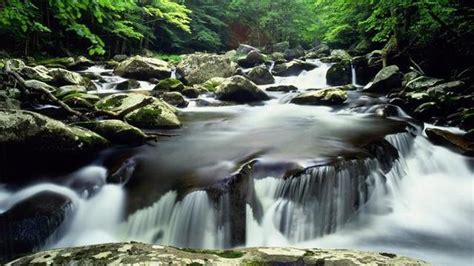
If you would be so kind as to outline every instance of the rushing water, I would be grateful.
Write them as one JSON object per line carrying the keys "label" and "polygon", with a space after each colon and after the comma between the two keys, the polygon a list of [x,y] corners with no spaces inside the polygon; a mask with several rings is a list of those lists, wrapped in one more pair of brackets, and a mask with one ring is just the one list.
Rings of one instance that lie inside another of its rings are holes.
{"label": "rushing water", "polygon": [[[173,131],[177,136],[131,150],[129,160],[134,161],[133,174],[127,185],[105,184],[107,172],[103,162],[109,153],[105,152],[96,162],[68,175],[62,184],[37,184],[15,192],[0,188],[0,213],[6,211],[24,198],[44,190],[54,191],[72,198],[72,210],[58,232],[48,240],[44,248],[72,246],[130,240],[190,247],[225,248],[236,246],[290,246],[367,249],[410,255],[438,264],[472,265],[474,261],[474,188],[471,161],[444,148],[431,145],[422,133],[422,129],[400,109],[390,118],[381,117],[380,109],[386,105],[384,98],[372,98],[350,91],[349,104],[337,109],[287,104],[294,94],[272,93],[272,100],[262,105],[253,106],[247,105],[212,107],[190,107],[181,111],[184,128]],[[325,75],[329,65],[314,61],[319,67],[295,77],[276,78],[276,84],[294,85],[303,90],[326,87]],[[108,73],[99,85],[99,91],[114,92],[114,84],[124,80]],[[79,191],[73,188],[77,180],[95,185]],[[103,68],[95,68],[88,71],[102,73]],[[208,101],[210,96],[200,96]]]}

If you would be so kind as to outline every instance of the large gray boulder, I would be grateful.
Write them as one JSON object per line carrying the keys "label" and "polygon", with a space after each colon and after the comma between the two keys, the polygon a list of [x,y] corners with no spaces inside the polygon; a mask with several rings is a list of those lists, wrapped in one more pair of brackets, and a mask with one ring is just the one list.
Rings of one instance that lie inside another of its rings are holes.
{"label": "large gray boulder", "polygon": [[250,70],[246,75],[247,79],[248,78],[252,81],[257,85],[264,85],[271,84],[275,82],[275,79],[271,73],[266,67],[262,66],[257,66]]}
{"label": "large gray boulder", "polygon": [[28,265],[34,263],[42,263],[46,265],[56,265],[63,264],[67,265],[128,264],[138,263],[148,265],[215,265],[219,266],[228,265],[342,265],[346,266],[367,265],[403,265],[422,266],[430,264],[423,261],[393,254],[340,249],[332,250],[325,250],[314,248],[279,248],[275,247],[245,248],[226,250],[210,250],[186,249],[133,242],[131,243],[113,243],[90,246],[42,251],[35,254],[28,254],[9,263],[13,265]]}
{"label": "large gray boulder", "polygon": [[85,85],[86,81],[85,80],[80,74],[73,72],[60,68],[54,68],[49,70],[48,74],[53,78],[52,82],[56,85],[58,86],[71,85]]}
{"label": "large gray boulder", "polygon": [[291,104],[292,103],[303,105],[338,105],[342,103],[347,100],[347,92],[341,89],[335,88],[329,88],[313,91],[305,92],[298,95],[291,100]]}
{"label": "large gray boulder", "polygon": [[378,72],[373,81],[364,87],[363,91],[370,92],[388,92],[392,90],[401,88],[402,84],[402,80],[403,76],[399,69],[397,65],[392,65],[384,68]]}
{"label": "large gray boulder", "polygon": [[33,67],[26,66],[22,68],[20,72],[22,76],[28,79],[38,80],[44,82],[51,82],[53,79],[53,77],[49,75],[49,71],[46,67],[42,66],[39,66]]}
{"label": "large gray boulder", "polygon": [[269,96],[263,91],[256,86],[253,82],[242,76],[234,76],[225,80],[222,84],[217,87],[216,91],[216,95],[219,100],[236,102],[241,103],[245,103],[261,101],[270,100]]}
{"label": "large gray boulder", "polygon": [[226,78],[232,76],[235,71],[235,67],[228,56],[222,55],[203,53],[196,53],[189,55],[185,56],[183,60],[178,64],[178,68],[184,75],[186,81],[191,84],[198,84],[203,83],[210,79],[215,77],[219,77]]}
{"label": "large gray boulder", "polygon": [[273,67],[272,73],[276,76],[294,76],[298,75],[302,72],[311,70],[317,67],[317,65],[305,61],[299,60],[293,60],[287,63],[277,64]]}
{"label": "large gray boulder", "polygon": [[59,154],[84,153],[95,152],[108,146],[108,141],[101,136],[93,132],[83,128],[68,126],[61,122],[33,112],[18,110],[2,110],[0,113],[0,146],[4,151],[17,153],[26,150],[29,152]]}
{"label": "large gray boulder", "polygon": [[134,56],[123,61],[118,64],[115,69],[114,73],[120,76],[140,80],[148,80],[153,78],[162,79],[171,77],[171,73],[172,71],[167,62],[159,59],[139,56]]}
{"label": "large gray boulder", "polygon": [[242,67],[247,68],[253,67],[264,63],[265,61],[265,56],[258,51],[254,50],[252,51],[251,51],[245,56],[237,60],[238,65]]}
{"label": "large gray boulder", "polygon": [[328,70],[326,74],[326,76],[327,84],[333,86],[339,86],[343,85],[350,84],[352,80],[352,75],[350,65],[348,61],[342,61],[344,62],[339,62],[332,65]]}

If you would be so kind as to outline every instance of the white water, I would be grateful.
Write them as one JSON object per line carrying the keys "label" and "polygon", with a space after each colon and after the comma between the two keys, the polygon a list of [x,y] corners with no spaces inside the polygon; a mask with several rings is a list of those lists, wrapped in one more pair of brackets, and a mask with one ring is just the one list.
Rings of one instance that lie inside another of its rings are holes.
{"label": "white water", "polygon": [[352,85],[357,86],[358,86],[357,81],[356,71],[354,66],[351,62],[351,71],[352,81]]}

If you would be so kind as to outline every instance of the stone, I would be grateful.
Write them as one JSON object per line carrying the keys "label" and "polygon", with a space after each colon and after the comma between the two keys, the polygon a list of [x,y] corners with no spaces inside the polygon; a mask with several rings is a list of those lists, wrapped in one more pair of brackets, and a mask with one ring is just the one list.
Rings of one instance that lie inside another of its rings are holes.
{"label": "stone", "polygon": [[305,56],[305,52],[303,48],[301,47],[295,47],[297,48],[287,49],[284,52],[284,56],[286,60],[291,60],[301,58]]}
{"label": "stone", "polygon": [[140,84],[137,80],[131,79],[118,83],[115,87],[115,89],[120,91],[131,90],[140,88],[141,85]]}
{"label": "stone", "polygon": [[288,63],[276,64],[273,69],[272,73],[276,76],[294,76],[298,75],[302,72],[305,71],[309,71],[317,67],[317,65],[307,62],[300,60],[293,60],[289,62]]}
{"label": "stone", "polygon": [[29,88],[46,90],[52,92],[53,92],[57,89],[56,88],[45,83],[37,80],[26,80],[25,82],[25,86]]}
{"label": "stone", "polygon": [[127,55],[123,54],[116,54],[118,55],[114,55],[112,58],[113,60],[117,62],[121,62],[127,59],[128,57]]}
{"label": "stone", "polygon": [[18,202],[14,206],[0,214],[0,248],[2,251],[1,259],[12,258],[18,254],[27,253],[39,248],[45,244],[48,238],[52,236],[65,221],[67,215],[71,214],[69,211],[72,205],[72,200],[61,194],[49,191],[41,191],[26,198]]}
{"label": "stone", "polygon": [[239,58],[237,62],[239,66],[246,68],[248,68],[263,64],[265,62],[265,58],[263,54],[262,55],[259,51],[253,50],[252,50],[244,57]]}
{"label": "stone", "polygon": [[442,83],[429,88],[426,92],[432,97],[441,97],[454,94],[463,94],[466,86],[464,82],[462,81],[452,81],[450,82]]}
{"label": "stone", "polygon": [[420,260],[394,254],[339,249],[327,250],[315,248],[280,248],[274,247],[256,248],[242,248],[226,250],[210,250],[183,248],[132,242],[130,243],[113,243],[81,247],[59,249],[39,252],[22,257],[8,263],[8,265],[27,265],[31,264],[58,265],[69,265],[73,264],[82,265],[133,264],[156,265],[275,265],[345,265],[349,266],[362,265],[401,265],[424,266],[430,264]]}
{"label": "stone", "polygon": [[346,51],[341,49],[336,49],[331,51],[330,56],[334,59],[338,61],[350,61],[352,58],[350,54]]}
{"label": "stone", "polygon": [[94,105],[99,109],[110,111],[114,112],[122,116],[127,114],[141,107],[145,102],[145,105],[154,102],[155,98],[141,94],[137,93],[116,93],[103,98]]}
{"label": "stone", "polygon": [[[183,95],[187,97],[192,99],[197,98],[198,98],[201,93],[201,89],[200,91],[199,86],[195,86],[197,87],[189,87],[185,88],[182,92],[182,96]],[[202,87],[201,86],[202,90],[206,90],[206,89]]]}
{"label": "stone", "polygon": [[164,79],[171,77],[172,70],[167,62],[159,59],[139,56],[135,56],[127,59],[123,61],[118,63],[114,70],[114,73],[122,77],[140,80],[148,80],[152,78]]}
{"label": "stone", "polygon": [[166,92],[161,95],[161,98],[167,103],[177,107],[183,108],[187,106],[188,106],[189,103],[184,98],[182,94],[176,91],[171,91],[173,92]]}
{"label": "stone", "polygon": [[53,81],[52,82],[56,85],[60,86],[67,85],[85,85],[86,83],[85,79],[79,74],[74,72],[69,71],[61,68],[54,68],[49,70],[48,74],[52,77],[53,77]]}
{"label": "stone", "polygon": [[306,105],[339,105],[343,103],[343,102],[347,100],[347,92],[343,90],[339,89],[331,88],[321,89],[321,90],[305,92],[300,94],[293,98],[290,102],[295,104]]}
{"label": "stone", "polygon": [[444,80],[440,79],[423,76],[416,77],[418,78],[413,79],[406,84],[405,87],[408,91],[415,92],[425,92],[428,88],[433,87],[440,84],[444,82]]}
{"label": "stone", "polygon": [[239,46],[236,50],[237,53],[240,54],[245,54],[245,55],[252,51],[260,51],[260,50],[252,46],[245,44],[239,44]]}
{"label": "stone", "polygon": [[138,145],[145,143],[148,137],[139,129],[124,122],[120,120],[98,120],[96,121],[79,122],[74,124],[75,125],[88,129],[104,137],[113,143],[117,144]]}
{"label": "stone", "polygon": [[157,129],[161,128],[166,129],[178,128],[182,125],[175,113],[175,109],[161,100],[156,99],[152,103],[135,110],[129,113],[125,117],[125,121],[130,124],[137,127],[141,128],[152,129]]}
{"label": "stone", "polygon": [[274,86],[266,88],[266,91],[286,92],[294,92],[298,90],[298,88],[292,85],[276,85],[278,86]]}
{"label": "stone", "polygon": [[108,146],[109,142],[101,136],[89,130],[74,127],[70,127],[61,122],[33,112],[18,110],[5,110],[0,112],[0,146],[6,153],[12,152],[17,153],[25,150],[31,153],[48,153],[58,155],[58,154],[85,153],[95,152]]}
{"label": "stone", "polygon": [[185,87],[183,83],[177,79],[173,78],[168,78],[163,80],[162,80],[152,89],[154,90],[166,92],[167,91],[172,91],[181,92],[183,91]]}
{"label": "stone", "polygon": [[446,130],[439,129],[435,128],[427,128],[425,131],[430,141],[434,143],[439,145],[446,146],[464,155],[470,156],[474,156],[474,142],[471,141],[463,137],[464,136],[457,135]]}
{"label": "stone", "polygon": [[75,71],[81,71],[85,70],[90,67],[96,64],[96,63],[87,58],[83,56],[78,56],[78,57],[74,59],[74,62],[67,65],[67,69]]}
{"label": "stone", "polygon": [[348,61],[343,61],[345,62],[334,63],[328,70],[326,74],[326,76],[327,84],[331,86],[339,86],[343,85],[350,84],[352,80],[352,76],[351,69],[350,65]]}
{"label": "stone", "polygon": [[363,91],[368,92],[389,92],[395,89],[400,89],[402,85],[402,75],[397,65],[392,65],[384,68],[378,72],[373,81],[363,88]]}
{"label": "stone", "polygon": [[264,85],[271,84],[275,82],[275,80],[273,76],[267,68],[263,66],[259,66],[252,68],[246,75],[246,77],[252,81],[257,85]]}
{"label": "stone", "polygon": [[413,112],[413,114],[416,118],[424,120],[432,120],[432,118],[439,117],[437,116],[443,115],[443,110],[439,105],[438,103],[434,102],[427,102],[418,106]]}
{"label": "stone", "polygon": [[54,93],[55,96],[61,99],[67,96],[67,95],[79,93],[87,93],[87,88],[81,85],[67,85],[65,86],[59,87]]}
{"label": "stone", "polygon": [[217,77],[225,78],[229,77],[233,75],[235,71],[234,63],[231,62],[230,58],[224,55],[211,54],[203,53],[195,53],[190,55],[185,56],[181,62],[179,63],[177,68],[184,74],[184,79],[191,85],[195,84],[199,84],[203,83],[212,78]]}
{"label": "stone", "polygon": [[211,92],[214,92],[218,86],[222,84],[226,79],[224,78],[219,77],[216,77],[212,78],[203,83],[202,86],[206,89]]}
{"label": "stone", "polygon": [[12,71],[18,72],[22,70],[26,65],[22,60],[18,59],[8,59],[10,60],[6,60],[4,64],[5,66],[5,68],[9,68]]}
{"label": "stone", "polygon": [[277,43],[272,46],[272,51],[278,53],[283,53],[288,49],[290,48],[290,45],[288,41],[285,41]]}
{"label": "stone", "polygon": [[31,79],[38,80],[44,82],[51,82],[53,79],[53,77],[49,75],[49,71],[46,67],[42,66],[39,66],[33,67],[26,66],[22,68],[20,72],[22,76],[26,79]]}
{"label": "stone", "polygon": [[256,86],[253,82],[242,76],[234,76],[225,80],[222,84],[217,87],[216,92],[217,99],[225,101],[230,101],[240,103],[245,103],[261,101],[270,100],[269,96],[263,91]]}

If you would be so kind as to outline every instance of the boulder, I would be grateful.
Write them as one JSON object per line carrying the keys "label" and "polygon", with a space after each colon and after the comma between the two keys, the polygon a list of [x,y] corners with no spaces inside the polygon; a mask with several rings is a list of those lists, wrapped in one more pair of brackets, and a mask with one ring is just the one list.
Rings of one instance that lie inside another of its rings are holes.
{"label": "boulder", "polygon": [[350,64],[347,60],[342,62],[336,63],[331,66],[328,70],[326,74],[326,76],[327,84],[333,86],[338,86],[343,85],[350,84],[352,80],[352,76]]}
{"label": "boulder", "polygon": [[75,93],[65,96],[62,100],[72,108],[80,108],[93,110],[94,108],[94,104],[100,100],[99,96],[91,94],[83,93]]}
{"label": "boulder", "polygon": [[433,128],[427,128],[425,131],[430,141],[436,144],[446,146],[464,155],[470,156],[474,156],[474,142],[471,141],[463,137],[464,136],[457,135],[446,130],[439,129]]}
{"label": "boulder", "polygon": [[53,83],[58,86],[69,85],[85,85],[86,81],[85,80],[80,74],[73,72],[60,68],[54,68],[49,70],[48,74],[52,77],[53,77]]}
{"label": "boulder", "polygon": [[52,236],[65,221],[72,203],[71,199],[63,195],[49,191],[41,191],[17,203],[12,207],[0,213],[0,249],[2,252],[0,259],[13,258],[16,254],[28,253],[46,244],[47,239]]}
{"label": "boulder", "polygon": [[357,79],[357,83],[361,85],[365,85],[371,81],[375,76],[382,68],[382,64],[380,63],[375,63],[369,64],[369,60],[367,55],[365,56],[361,56],[353,57],[351,61],[353,68],[354,68]]}
{"label": "boulder", "polygon": [[112,60],[116,61],[117,62],[121,62],[127,59],[128,57],[127,55],[123,54],[116,54],[118,55],[114,55],[112,58]]}
{"label": "boulder", "polygon": [[216,95],[219,100],[236,102],[241,103],[245,103],[252,102],[270,100],[269,96],[263,91],[256,86],[253,82],[242,76],[234,76],[225,80],[222,84],[217,87],[216,91]]}
{"label": "boulder", "polygon": [[276,64],[280,64],[285,63],[288,61],[284,58],[284,54],[282,53],[275,52],[273,53],[272,53],[270,57],[275,63]]}
{"label": "boulder", "polygon": [[61,68],[66,69],[69,65],[74,64],[75,61],[73,57],[62,57],[58,58],[50,58],[43,60],[42,60],[35,62],[39,65],[44,65],[49,68]]}
{"label": "boulder", "polygon": [[63,86],[57,89],[54,93],[55,96],[61,99],[67,96],[72,94],[83,93],[87,93],[87,88],[81,85],[65,85],[67,86]]}
{"label": "boulder", "polygon": [[226,79],[224,78],[219,77],[216,77],[212,78],[203,83],[202,86],[206,89],[211,92],[214,92],[218,86],[222,84]]}
{"label": "boulder", "polygon": [[0,146],[7,154],[11,153],[20,153],[25,150],[29,153],[46,153],[54,155],[77,153],[88,153],[97,151],[108,146],[108,141],[95,133],[85,129],[68,126],[61,122],[33,112],[17,110],[4,110],[0,112]]}
{"label": "boulder", "polygon": [[305,56],[305,50],[301,47],[295,47],[297,48],[287,49],[284,52],[284,56],[286,60],[291,60],[301,58]]}
{"label": "boulder", "polygon": [[465,87],[466,87],[464,82],[462,81],[452,81],[450,82],[442,83],[438,85],[431,87],[427,90],[427,92],[431,97],[435,97],[437,98],[449,95],[458,94],[463,94],[464,92]]}
{"label": "boulder", "polygon": [[140,84],[137,80],[131,79],[118,83],[115,87],[115,89],[120,91],[137,89],[140,88],[141,85]]}
{"label": "boulder", "polygon": [[250,70],[246,75],[246,77],[252,81],[257,85],[264,85],[271,84],[275,82],[275,80],[273,76],[267,68],[263,66],[257,66]]}
{"label": "boulder", "polygon": [[154,78],[162,79],[171,77],[171,73],[172,71],[167,62],[159,59],[139,56],[135,56],[127,59],[119,63],[114,69],[114,73],[118,75],[126,78],[130,78],[140,80],[148,80]]}
{"label": "boulder", "polygon": [[265,61],[265,56],[258,51],[254,50],[252,51],[250,51],[245,57],[239,58],[237,62],[239,66],[243,67],[244,68],[248,68],[263,64]]}
{"label": "boulder", "polygon": [[173,92],[166,92],[161,95],[161,98],[166,102],[171,105],[182,108],[183,108],[189,105],[188,101],[186,101],[181,93],[176,91],[171,91]]}
{"label": "boulder", "polygon": [[252,46],[245,44],[239,44],[239,46],[236,50],[237,53],[240,54],[247,54],[252,51],[260,51],[260,50]]}
{"label": "boulder", "polygon": [[10,60],[6,60],[4,64],[5,68],[8,68],[13,71],[18,72],[22,70],[26,65],[22,60],[18,59],[8,59]]}
{"label": "boulder", "polygon": [[99,109],[115,112],[121,116],[125,115],[141,107],[154,101],[155,98],[141,94],[137,93],[117,93],[104,97],[94,105]]}
{"label": "boulder", "polygon": [[95,63],[89,59],[83,56],[80,56],[76,58],[73,60],[75,61],[68,65],[67,64],[67,68],[70,70],[77,71],[81,71],[85,70],[90,67],[94,65],[95,65]]}
{"label": "boulder", "polygon": [[122,265],[138,263],[145,265],[214,265],[218,266],[229,265],[342,265],[346,266],[365,265],[400,265],[423,266],[430,264],[420,260],[394,254],[382,252],[373,252],[338,249],[325,250],[318,248],[294,248],[262,247],[242,248],[226,250],[207,250],[155,245],[135,242],[130,243],[112,243],[97,245],[50,250],[26,255],[8,263],[15,265],[29,265],[39,261],[47,265],[104,265],[113,264]]}
{"label": "boulder", "polygon": [[275,52],[279,53],[283,53],[290,48],[290,45],[288,41],[285,41],[277,43],[272,46],[272,51]]}
{"label": "boulder", "polygon": [[405,87],[407,91],[416,92],[424,92],[429,88],[443,83],[445,81],[441,79],[440,79],[423,76],[421,76],[414,79],[406,83]]}
{"label": "boulder", "polygon": [[99,120],[97,121],[91,121],[75,123],[75,125],[88,129],[104,137],[113,143],[119,144],[136,145],[142,144],[146,142],[147,136],[139,129],[124,122],[120,120]]}
{"label": "boulder", "polygon": [[206,89],[202,87],[201,86],[197,86],[195,87],[189,87],[185,88],[182,92],[182,96],[183,95],[189,98],[194,99],[194,98],[198,98],[201,93],[201,90],[199,88],[201,87],[202,91],[206,91]]}
{"label": "boulder", "polygon": [[210,79],[215,77],[219,77],[226,78],[232,76],[235,71],[235,67],[228,56],[222,55],[202,53],[196,53],[184,57],[182,61],[178,64],[178,68],[184,75],[186,81],[191,84],[198,84],[203,83]]}
{"label": "boulder", "polygon": [[167,91],[172,91],[181,92],[183,91],[185,87],[183,83],[177,79],[173,78],[168,78],[163,80],[162,80],[152,89],[154,90],[166,92]]}
{"label": "boulder", "polygon": [[125,121],[132,125],[141,128],[154,129],[165,128],[163,129],[174,128],[179,128],[181,125],[181,123],[176,115],[174,108],[168,104],[160,100],[157,99],[150,104],[144,106],[129,113],[125,117]]}
{"label": "boulder", "polygon": [[26,67],[22,68],[20,72],[22,76],[26,79],[30,79],[37,80],[44,82],[51,82],[53,79],[53,77],[49,75],[49,71],[46,67],[42,66],[38,66],[34,67],[24,66]]}
{"label": "boulder", "polygon": [[317,57],[317,58],[326,57],[324,56],[329,56],[331,51],[329,46],[327,44],[321,43],[323,44],[320,44],[310,50],[310,53],[314,53]]}
{"label": "boulder", "polygon": [[273,69],[272,73],[276,76],[293,76],[298,75],[302,72],[305,71],[309,71],[317,67],[317,65],[307,62],[300,60],[293,60],[287,63],[277,64],[276,64]]}
{"label": "boulder", "polygon": [[373,81],[373,82],[368,84],[367,86],[363,88],[363,91],[368,92],[385,92],[383,93],[389,92],[392,90],[401,88],[402,84],[402,74],[399,69],[397,65],[392,65],[384,68],[378,72]]}
{"label": "boulder", "polygon": [[423,120],[430,120],[444,114],[443,110],[438,103],[434,102],[427,102],[418,106],[413,112],[413,116],[416,118]]}
{"label": "boulder", "polygon": [[294,92],[298,90],[298,88],[292,85],[276,85],[278,86],[274,86],[266,88],[266,91],[279,92]]}
{"label": "boulder", "polygon": [[350,61],[352,58],[348,52],[344,50],[340,49],[335,49],[334,51],[333,49],[328,57],[321,58],[321,61],[326,62],[328,63],[333,62]]}
{"label": "boulder", "polygon": [[339,89],[331,88],[321,89],[321,90],[305,92],[298,95],[290,101],[291,103],[303,105],[339,105],[346,101],[348,96],[346,91]]}
{"label": "boulder", "polygon": [[47,90],[51,92],[53,92],[57,89],[56,88],[45,83],[37,80],[26,80],[25,82],[25,86],[29,88],[38,89]]}
{"label": "boulder", "polygon": [[403,75],[402,84],[403,87],[406,87],[407,84],[413,80],[419,77],[421,75],[418,72],[414,71],[410,71]]}

